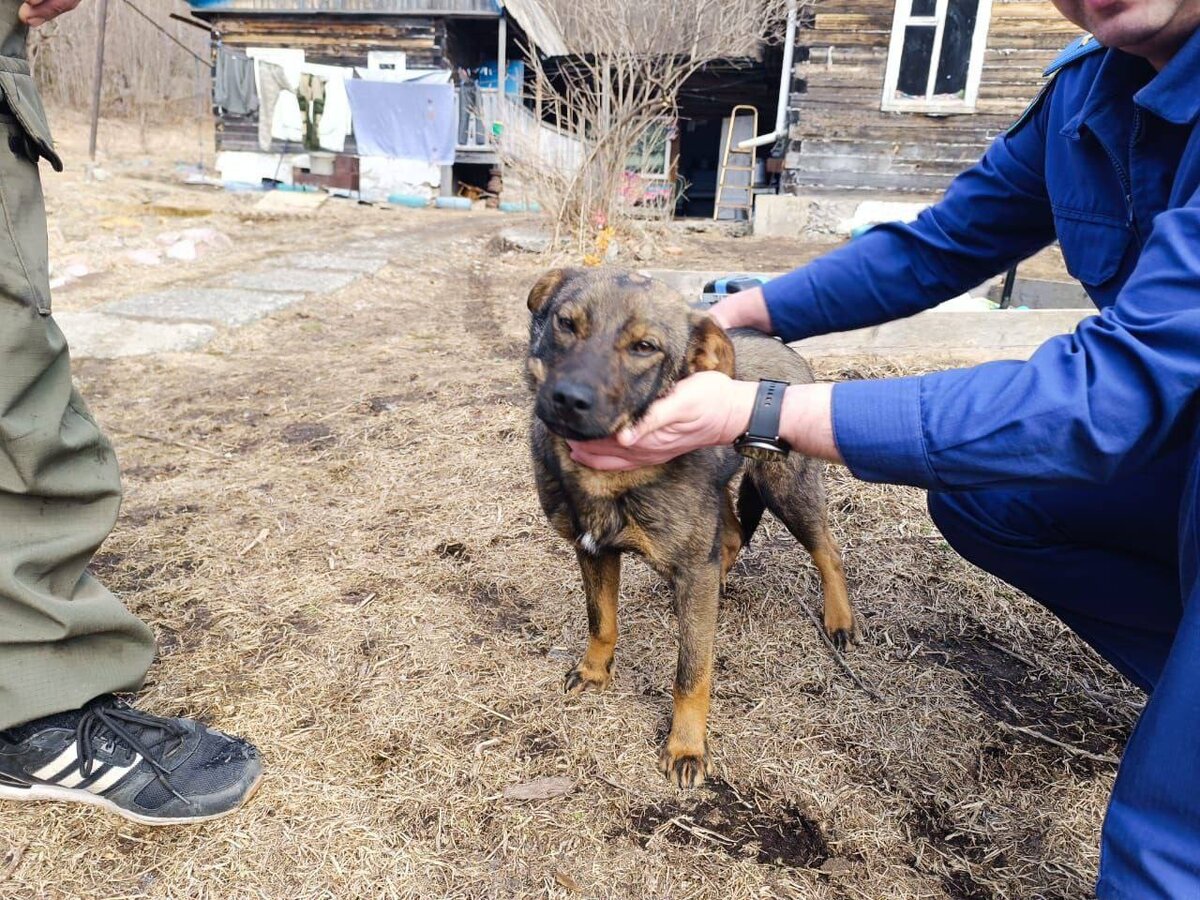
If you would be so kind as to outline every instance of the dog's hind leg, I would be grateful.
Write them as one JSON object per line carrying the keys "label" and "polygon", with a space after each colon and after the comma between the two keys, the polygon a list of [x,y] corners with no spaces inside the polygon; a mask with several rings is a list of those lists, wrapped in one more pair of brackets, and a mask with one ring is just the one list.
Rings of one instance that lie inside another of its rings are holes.
{"label": "dog's hind leg", "polygon": [[838,649],[843,650],[858,640],[856,621],[847,590],[840,549],[829,529],[824,485],[818,462],[804,461],[802,471],[792,465],[764,464],[756,465],[746,477],[752,478],[767,507],[782,521],[791,533],[809,552],[820,574],[823,590],[823,623],[827,635]]}
{"label": "dog's hind leg", "polygon": [[660,768],[677,787],[694,787],[703,783],[711,768],[706,732],[710,701],[713,665],[713,650],[719,601],[720,567],[716,561],[705,562],[681,569],[673,579],[679,627],[679,653],[673,692],[673,714],[670,732],[658,759]]}
{"label": "dog's hind leg", "polygon": [[732,499],[729,492],[724,490],[722,500],[721,535],[721,586],[723,591],[727,576],[742,548],[744,540],[742,527],[734,510]]}
{"label": "dog's hind leg", "polygon": [[620,576],[620,553],[602,550],[594,554],[582,548],[577,548],[577,555],[582,575],[588,616],[589,634],[587,649],[578,664],[565,675],[564,690],[576,694],[591,689],[606,688],[610,682],[618,631],[617,617]]}

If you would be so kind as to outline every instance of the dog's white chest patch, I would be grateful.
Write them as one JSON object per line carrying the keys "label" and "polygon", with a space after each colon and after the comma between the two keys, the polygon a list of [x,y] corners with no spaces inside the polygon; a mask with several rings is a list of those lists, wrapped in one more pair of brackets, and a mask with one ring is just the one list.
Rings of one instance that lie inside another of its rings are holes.
{"label": "dog's white chest patch", "polygon": [[590,532],[585,532],[579,539],[580,546],[587,552],[593,555],[597,554],[599,550],[599,546],[595,538]]}

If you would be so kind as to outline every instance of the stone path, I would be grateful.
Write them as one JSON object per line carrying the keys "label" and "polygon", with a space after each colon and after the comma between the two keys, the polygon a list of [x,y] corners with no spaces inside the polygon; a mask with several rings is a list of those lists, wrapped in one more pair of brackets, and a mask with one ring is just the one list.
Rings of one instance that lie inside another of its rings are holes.
{"label": "stone path", "polygon": [[84,312],[65,312],[54,315],[76,358],[114,358],[201,349],[224,329],[241,327],[310,297],[328,294],[342,289],[386,266],[390,255],[405,244],[403,238],[372,238],[330,252],[294,254],[265,263],[257,269],[228,273],[205,282],[111,301]]}

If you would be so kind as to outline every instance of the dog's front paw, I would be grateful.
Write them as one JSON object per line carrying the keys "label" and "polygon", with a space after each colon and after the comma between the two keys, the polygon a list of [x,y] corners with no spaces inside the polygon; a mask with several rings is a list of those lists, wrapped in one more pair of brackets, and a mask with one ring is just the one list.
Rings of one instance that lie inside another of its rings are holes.
{"label": "dog's front paw", "polygon": [[659,768],[677,788],[693,788],[701,786],[713,769],[711,757],[706,746],[691,748],[676,745],[673,741],[669,740],[659,754]]}
{"label": "dog's front paw", "polygon": [[862,633],[858,617],[852,613],[848,618],[844,616],[833,616],[826,614],[824,622],[824,629],[827,636],[837,650],[844,653],[852,646],[860,643]]}
{"label": "dog's front paw", "polygon": [[585,662],[582,662],[566,673],[564,681],[564,690],[566,694],[577,695],[589,690],[596,691],[603,690],[609,687],[611,682],[611,666],[602,669],[589,665]]}

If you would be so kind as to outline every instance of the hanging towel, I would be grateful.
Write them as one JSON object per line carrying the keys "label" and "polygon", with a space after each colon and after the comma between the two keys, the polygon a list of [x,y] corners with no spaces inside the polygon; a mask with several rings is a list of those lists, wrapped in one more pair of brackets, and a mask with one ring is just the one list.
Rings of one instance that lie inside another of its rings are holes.
{"label": "hanging towel", "polygon": [[318,125],[318,143],[321,148],[341,153],[344,149],[345,141],[352,128],[352,116],[344,78],[331,78],[326,82],[323,114]]}
{"label": "hanging towel", "polygon": [[260,106],[255,81],[254,61],[242,54],[236,54],[223,47],[218,50],[214,81],[214,104],[228,114],[238,116],[245,116],[256,112]]}
{"label": "hanging towel", "polygon": [[346,83],[353,118],[355,135],[360,154],[419,160],[439,165],[452,165],[455,155],[457,116],[455,92],[453,86],[366,81],[357,79]]}

